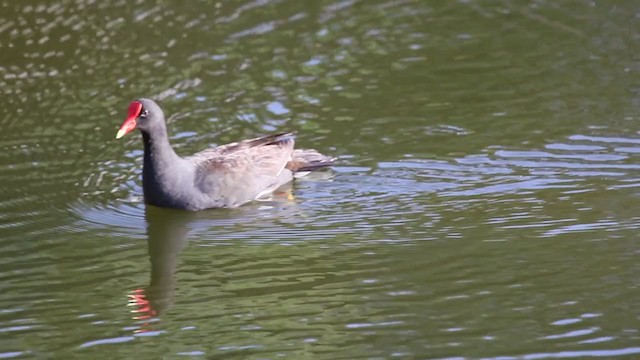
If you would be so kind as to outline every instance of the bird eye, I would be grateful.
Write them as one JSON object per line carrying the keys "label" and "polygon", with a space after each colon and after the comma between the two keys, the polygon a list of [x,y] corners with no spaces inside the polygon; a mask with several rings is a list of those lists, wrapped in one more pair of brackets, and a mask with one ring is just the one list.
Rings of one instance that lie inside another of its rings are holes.
{"label": "bird eye", "polygon": [[146,118],[148,114],[148,111],[146,109],[142,109],[144,110],[140,113],[139,117],[144,118]]}

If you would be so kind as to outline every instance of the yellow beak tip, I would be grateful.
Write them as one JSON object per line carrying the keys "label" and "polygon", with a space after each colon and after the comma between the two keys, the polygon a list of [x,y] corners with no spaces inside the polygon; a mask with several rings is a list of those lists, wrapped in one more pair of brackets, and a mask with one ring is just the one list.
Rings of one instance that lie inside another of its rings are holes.
{"label": "yellow beak tip", "polygon": [[116,139],[119,139],[125,135],[125,131],[123,130],[119,130],[116,135]]}

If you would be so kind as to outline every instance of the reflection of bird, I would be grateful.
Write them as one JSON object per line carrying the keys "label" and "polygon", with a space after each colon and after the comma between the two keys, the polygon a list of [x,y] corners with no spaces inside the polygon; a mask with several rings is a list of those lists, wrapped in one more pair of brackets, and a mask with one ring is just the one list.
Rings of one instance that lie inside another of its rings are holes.
{"label": "reflection of bird", "polygon": [[154,317],[163,313],[173,304],[176,285],[175,274],[178,261],[178,255],[187,243],[187,235],[189,231],[189,223],[195,219],[195,213],[150,207],[146,207],[146,213],[149,257],[151,265],[151,273],[149,286],[145,289],[136,289],[129,294],[130,305],[136,306],[134,320],[142,320]]}
{"label": "reflection of bird", "polygon": [[269,196],[273,191],[292,180],[295,173],[302,173],[319,168],[330,166],[336,160],[310,149],[294,149],[294,137],[292,133],[283,133],[245,140],[205,150],[184,158],[177,155],[170,145],[163,112],[154,101],[147,99],[139,99],[130,104],[127,117],[115,137],[119,138],[136,128],[142,131],[144,146],[143,179],[143,190],[146,203],[162,207],[192,210],[225,207],[236,207],[253,200]]}
{"label": "reflection of bird", "polygon": [[[176,275],[179,258],[179,254],[187,244],[190,230],[198,228],[197,222],[208,229],[216,217],[222,215],[222,219],[229,220],[225,212],[192,212],[147,206],[145,210],[145,215],[147,226],[149,260],[151,265],[149,285],[145,288],[137,288],[128,294],[129,306],[133,307],[133,319],[139,322],[142,327],[135,332],[149,331],[154,318],[165,313],[174,303],[177,284]],[[263,203],[279,207],[278,217],[284,219],[290,216],[297,216],[301,213],[295,202],[291,202],[291,182],[280,188],[273,194],[272,201]],[[235,216],[241,213],[252,214],[242,220],[253,222],[258,219],[263,219],[259,210],[262,206],[248,207],[233,211],[233,219],[243,221]],[[201,224],[198,220],[204,220]]]}

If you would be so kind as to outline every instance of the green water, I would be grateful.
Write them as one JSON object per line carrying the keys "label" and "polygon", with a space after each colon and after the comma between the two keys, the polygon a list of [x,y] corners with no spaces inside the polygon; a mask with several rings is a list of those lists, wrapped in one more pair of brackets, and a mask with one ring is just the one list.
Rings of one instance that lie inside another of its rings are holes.
{"label": "green water", "polygon": [[[0,358],[172,359],[188,357],[212,359],[467,359],[640,358],[640,188],[640,8],[636,1],[260,1],[164,1],[0,0]],[[141,200],[141,142],[139,134],[113,140],[131,99],[155,97],[167,113],[172,144],[181,155],[211,146],[277,131],[297,131],[297,143],[340,158],[333,170],[293,184],[293,200],[284,197],[235,209],[188,213],[145,207]]]}

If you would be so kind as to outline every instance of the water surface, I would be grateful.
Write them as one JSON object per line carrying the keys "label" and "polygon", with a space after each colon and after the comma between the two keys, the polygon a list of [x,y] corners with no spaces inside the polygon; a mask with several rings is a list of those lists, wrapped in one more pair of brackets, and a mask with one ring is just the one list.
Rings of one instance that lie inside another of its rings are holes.
{"label": "water surface", "polygon": [[[636,2],[462,1],[194,1],[176,5],[150,1],[51,1],[0,2],[0,339],[0,358],[81,358],[402,359],[461,358],[465,359],[640,358],[640,248],[638,244],[640,168],[639,14]],[[141,200],[141,140],[137,133],[115,142],[114,137],[130,101],[140,96],[157,98],[168,116],[171,140],[179,154],[188,154],[207,147],[275,131],[297,131],[298,144],[340,157],[335,168],[294,184],[290,194],[235,209],[190,213],[145,207]]]}

